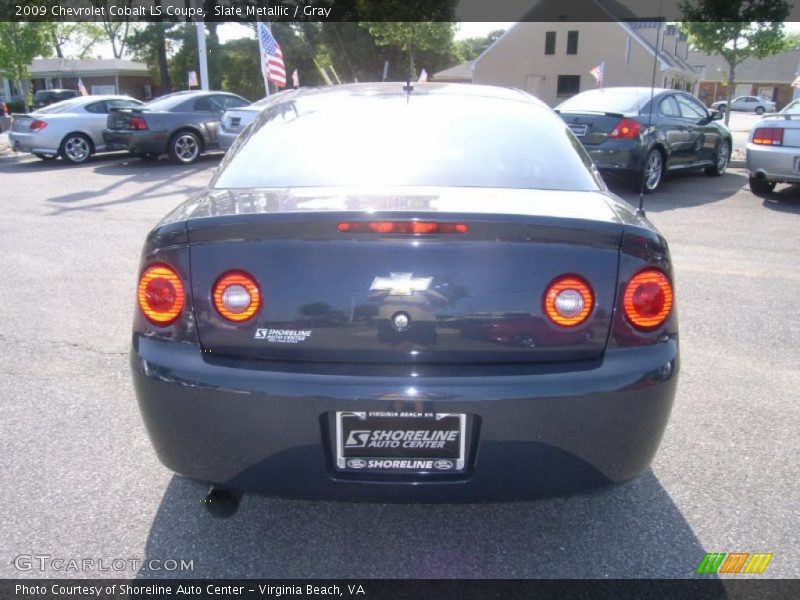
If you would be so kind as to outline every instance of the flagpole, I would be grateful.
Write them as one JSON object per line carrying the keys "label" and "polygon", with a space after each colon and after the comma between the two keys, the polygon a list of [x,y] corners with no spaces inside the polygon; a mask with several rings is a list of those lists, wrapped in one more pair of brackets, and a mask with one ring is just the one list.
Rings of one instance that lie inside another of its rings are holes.
{"label": "flagpole", "polygon": [[196,21],[195,23],[197,36],[199,62],[200,70],[200,86],[202,90],[209,90],[208,66],[207,62],[205,29],[203,21]]}

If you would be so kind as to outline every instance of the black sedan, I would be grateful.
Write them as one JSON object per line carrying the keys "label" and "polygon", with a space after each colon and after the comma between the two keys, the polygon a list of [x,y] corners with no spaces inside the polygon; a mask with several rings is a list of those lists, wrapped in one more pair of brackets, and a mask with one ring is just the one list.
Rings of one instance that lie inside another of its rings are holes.
{"label": "black sedan", "polygon": [[622,176],[632,183],[636,191],[654,192],[660,184],[666,171],[703,168],[708,176],[719,176],[725,172],[731,155],[732,138],[728,129],[719,120],[723,118],[721,113],[709,110],[692,95],[681,91],[640,87],[610,87],[583,92],[561,103],[556,109],[587,150],[601,172]]}
{"label": "black sedan", "polygon": [[412,91],[388,82],[292,92],[262,112],[233,145],[207,189],[176,208],[149,235],[142,254],[133,336],[132,369],[140,410],[160,460],[175,472],[220,486],[211,499],[236,489],[294,496],[367,500],[444,501],[526,498],[628,480],[643,472],[653,458],[669,416],[678,376],[678,334],[671,263],[666,241],[642,215],[607,190],[584,149],[552,110],[522,91],[470,85],[415,84]]}
{"label": "black sedan", "polygon": [[126,149],[136,155],[156,157],[167,152],[177,163],[188,164],[194,162],[204,151],[219,148],[219,128],[222,115],[226,110],[249,105],[249,101],[239,96],[223,92],[194,91],[190,92],[179,92],[156,99],[139,108],[114,110],[109,115],[103,134],[108,149]]}

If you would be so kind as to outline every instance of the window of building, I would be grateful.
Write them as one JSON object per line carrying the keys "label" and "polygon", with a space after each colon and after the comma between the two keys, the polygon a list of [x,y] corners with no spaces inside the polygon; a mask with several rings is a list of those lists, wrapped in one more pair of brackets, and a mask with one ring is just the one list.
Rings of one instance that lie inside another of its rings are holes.
{"label": "window of building", "polygon": [[545,35],[545,55],[551,55],[555,54],[556,40],[556,31],[548,31]]}
{"label": "window of building", "polygon": [[575,95],[580,91],[580,75],[559,75],[557,79],[557,96],[564,97]]}
{"label": "window of building", "polygon": [[578,53],[578,31],[568,31],[567,38],[567,48],[566,53],[569,55],[574,55]]}

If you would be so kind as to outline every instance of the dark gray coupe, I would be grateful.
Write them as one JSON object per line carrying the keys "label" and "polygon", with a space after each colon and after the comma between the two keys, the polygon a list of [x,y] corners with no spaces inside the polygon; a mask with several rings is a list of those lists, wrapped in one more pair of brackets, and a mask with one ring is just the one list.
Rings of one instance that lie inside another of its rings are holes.
{"label": "dark gray coupe", "polygon": [[628,179],[636,191],[653,192],[659,187],[666,172],[689,169],[704,169],[708,176],[719,176],[724,174],[730,159],[732,147],[732,135],[721,122],[722,114],[708,109],[692,95],[682,91],[641,87],[611,87],[585,91],[563,102],[556,109],[587,150],[597,166],[605,174],[619,175]]}
{"label": "dark gray coupe", "polygon": [[630,479],[649,467],[670,414],[678,373],[678,328],[673,292],[673,273],[666,241],[642,215],[607,190],[584,149],[553,110],[523,92],[475,85],[415,84],[411,92],[388,82],[292,92],[264,110],[235,142],[208,188],[180,205],[150,232],[142,256],[133,333],[132,368],[137,398],[157,454],[169,469],[229,490],[250,490],[295,496],[368,500],[441,501],[528,498]]}
{"label": "dark gray coupe", "polygon": [[109,115],[103,135],[107,148],[127,150],[137,155],[156,157],[167,152],[173,160],[183,164],[191,164],[205,151],[219,147],[219,128],[222,115],[226,110],[246,106],[251,103],[240,96],[224,92],[190,91],[171,94],[157,99],[137,108],[113,110]]}

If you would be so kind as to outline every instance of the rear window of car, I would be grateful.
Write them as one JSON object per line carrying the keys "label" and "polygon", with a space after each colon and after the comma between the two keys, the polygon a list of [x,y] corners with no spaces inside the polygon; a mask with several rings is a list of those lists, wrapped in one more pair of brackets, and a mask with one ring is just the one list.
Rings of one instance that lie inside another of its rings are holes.
{"label": "rear window of car", "polygon": [[559,105],[557,109],[562,112],[579,112],[584,111],[595,112],[599,111],[621,113],[639,113],[650,100],[651,96],[648,89],[645,94],[642,90],[630,89],[617,89],[607,88],[586,91],[570,98]]}
{"label": "rear window of car", "polygon": [[560,118],[546,108],[531,102],[416,92],[410,95],[355,95],[335,92],[292,98],[264,110],[257,119],[257,126],[237,143],[236,149],[225,159],[212,185],[217,188],[269,188],[335,186],[440,186],[594,190],[600,187],[591,170],[591,160]]}
{"label": "rear window of car", "polygon": [[79,97],[61,101],[36,110],[37,113],[42,113],[46,114],[67,112],[79,107],[84,103],[84,99]]}
{"label": "rear window of car", "polygon": [[147,110],[158,111],[169,111],[188,100],[187,95],[181,94],[177,94],[175,95],[169,95],[155,99],[145,104],[144,106]]}

